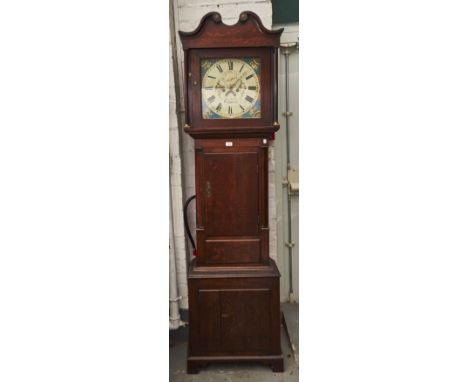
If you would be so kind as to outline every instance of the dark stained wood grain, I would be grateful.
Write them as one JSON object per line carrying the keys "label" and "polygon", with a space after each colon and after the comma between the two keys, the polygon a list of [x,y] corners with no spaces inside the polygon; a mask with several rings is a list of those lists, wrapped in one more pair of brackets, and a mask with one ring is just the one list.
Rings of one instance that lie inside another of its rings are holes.
{"label": "dark stained wood grain", "polygon": [[228,151],[223,153],[211,152],[205,152],[204,159],[204,174],[205,188],[204,192],[205,210],[205,228],[206,234],[211,236],[224,235],[257,235],[259,230],[259,223],[258,219],[259,213],[258,200],[259,196],[258,173],[258,152],[238,152]]}
{"label": "dark stained wood grain", "polygon": [[[232,136],[245,137],[269,137],[279,128],[277,113],[277,50],[282,29],[271,31],[265,28],[258,17],[252,12],[243,12],[240,16],[239,22],[234,25],[226,25],[222,23],[220,13],[212,12],[205,16],[196,30],[192,32],[179,32],[184,51],[185,65],[185,82],[186,132],[195,138]],[[261,64],[260,82],[261,118],[248,120],[242,119],[203,119],[201,109],[201,60],[205,58],[239,58],[241,57],[257,57]]]}
{"label": "dark stained wood grain", "polygon": [[273,133],[277,131],[280,127],[279,125],[275,126],[261,126],[255,129],[247,128],[244,126],[218,127],[214,129],[210,127],[196,128],[191,128],[186,130],[186,133],[196,139],[209,138],[245,138],[260,137],[270,139]]}
{"label": "dark stained wood grain", "polygon": [[197,247],[200,264],[221,264],[225,263],[240,264],[247,262],[268,263],[269,256],[268,251],[268,143],[262,139],[257,138],[224,140],[218,139],[206,139],[196,140],[196,178],[197,200]]}
{"label": "dark stained wood grain", "polygon": [[246,11],[240,14],[239,20],[236,24],[230,26],[223,23],[220,13],[212,12],[205,15],[200,22],[199,26],[192,32],[179,31],[179,35],[184,49],[203,48],[223,48],[227,46],[234,47],[242,47],[246,46],[257,47],[270,46],[279,48],[280,38],[283,29],[275,30],[269,30],[264,27],[260,19],[255,13]]}
{"label": "dark stained wood grain", "polygon": [[230,264],[221,264],[215,267],[207,265],[201,264],[200,265],[199,258],[195,258],[190,262],[189,272],[190,278],[223,278],[227,277],[231,278],[251,276],[253,271],[257,278],[272,277],[276,275],[280,275],[275,263],[270,257],[266,264],[251,264],[247,263],[243,264],[237,264],[233,266]]}
{"label": "dark stained wood grain", "polygon": [[195,277],[190,271],[188,280],[190,295],[190,319],[189,334],[190,342],[188,358],[188,372],[197,372],[199,368],[208,363],[229,359],[233,361],[244,361],[248,360],[267,363],[277,371],[281,371],[282,365],[280,334],[279,275],[275,264],[271,260],[271,266],[263,270],[262,277],[258,277],[258,271],[253,268],[248,271],[232,269],[224,273],[222,278],[219,271],[211,276]]}
{"label": "dark stained wood grain", "polygon": [[198,332],[194,331],[198,335],[200,350],[203,351],[215,351],[220,348],[221,332],[221,328],[219,324],[220,310],[220,296],[218,291],[212,290],[198,290],[196,303],[199,307],[199,311],[203,313],[203,320],[195,321],[194,324],[198,324]]}
{"label": "dark stained wood grain", "polygon": [[258,237],[244,238],[219,237],[214,239],[207,239],[205,243],[206,259],[206,264],[229,264],[250,263],[257,264],[261,262],[261,241]]}
{"label": "dark stained wood grain", "polygon": [[[270,346],[270,325],[271,321],[270,318],[271,290],[267,288],[258,288],[256,289],[242,289],[224,290],[220,291],[221,321],[221,342],[226,350],[232,352],[243,352],[247,350],[253,352],[264,352],[269,350]],[[262,322],[262,325],[254,324]]]}

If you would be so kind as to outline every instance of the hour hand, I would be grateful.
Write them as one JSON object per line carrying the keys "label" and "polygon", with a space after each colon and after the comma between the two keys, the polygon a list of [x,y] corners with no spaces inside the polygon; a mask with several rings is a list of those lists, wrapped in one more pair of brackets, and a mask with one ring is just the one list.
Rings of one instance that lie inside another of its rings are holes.
{"label": "hour hand", "polygon": [[240,88],[241,88],[243,84],[240,78],[239,80],[239,84],[236,89],[236,92],[238,92]]}
{"label": "hour hand", "polygon": [[215,89],[221,89],[222,91],[226,91],[226,86],[221,84],[219,81],[215,86]]}
{"label": "hour hand", "polygon": [[237,84],[242,80],[240,78],[236,80],[230,88],[231,89],[235,88]]}

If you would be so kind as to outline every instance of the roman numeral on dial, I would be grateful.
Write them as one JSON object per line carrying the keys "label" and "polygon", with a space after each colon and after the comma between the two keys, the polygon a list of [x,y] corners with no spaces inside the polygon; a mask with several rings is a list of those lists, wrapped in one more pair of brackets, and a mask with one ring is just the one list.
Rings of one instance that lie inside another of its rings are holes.
{"label": "roman numeral on dial", "polygon": [[257,90],[257,87],[255,86],[248,86],[248,90]]}
{"label": "roman numeral on dial", "polygon": [[207,99],[209,103],[210,102],[211,103],[217,98],[213,95],[211,96]]}
{"label": "roman numeral on dial", "polygon": [[222,73],[223,71],[222,67],[218,64],[216,66],[219,72]]}
{"label": "roman numeral on dial", "polygon": [[232,61],[228,61],[228,66],[229,70],[233,70],[233,62]]}
{"label": "roman numeral on dial", "polygon": [[253,98],[247,95],[245,98],[245,100],[246,100],[250,103],[251,103],[255,100]]}
{"label": "roman numeral on dial", "polygon": [[253,77],[253,74],[251,74],[245,78],[247,79],[245,80],[248,80]]}
{"label": "roman numeral on dial", "polygon": [[231,116],[232,114],[232,108],[230,105],[228,108],[228,112]]}
{"label": "roman numeral on dial", "polygon": [[216,111],[220,112],[219,111],[221,110],[222,106],[222,105],[223,104],[219,103],[216,108]]}

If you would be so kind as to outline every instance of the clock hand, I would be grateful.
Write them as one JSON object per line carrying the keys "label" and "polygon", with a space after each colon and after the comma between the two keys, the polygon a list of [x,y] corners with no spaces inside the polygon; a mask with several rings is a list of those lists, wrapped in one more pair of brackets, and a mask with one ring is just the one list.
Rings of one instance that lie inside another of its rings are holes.
{"label": "clock hand", "polygon": [[240,82],[238,81],[242,81],[241,80],[240,78],[236,80],[231,88],[232,89]]}
{"label": "clock hand", "polygon": [[[226,97],[229,93],[233,92],[231,93],[235,94],[232,89],[233,89],[233,87],[236,83],[235,81],[234,84],[230,86],[227,84],[226,83],[226,81],[224,81],[224,82],[226,85],[224,89],[223,91],[227,92],[226,93]],[[231,82],[230,80],[229,83]]]}
{"label": "clock hand", "polygon": [[221,81],[218,81],[215,86],[215,89],[221,89],[223,93],[224,92],[226,91],[226,86],[222,84],[221,85]]}
{"label": "clock hand", "polygon": [[[230,93],[232,93],[235,97],[236,93],[237,92],[238,92],[240,87],[242,84],[242,83],[241,79],[237,79],[233,84],[233,85],[229,87],[229,90],[227,90],[226,95],[226,96]],[[240,82],[239,86],[237,88],[235,92],[234,89],[239,82]]]}
{"label": "clock hand", "polygon": [[236,92],[240,92],[239,91],[243,84],[241,80],[240,79],[240,84],[238,86],[236,90]]}

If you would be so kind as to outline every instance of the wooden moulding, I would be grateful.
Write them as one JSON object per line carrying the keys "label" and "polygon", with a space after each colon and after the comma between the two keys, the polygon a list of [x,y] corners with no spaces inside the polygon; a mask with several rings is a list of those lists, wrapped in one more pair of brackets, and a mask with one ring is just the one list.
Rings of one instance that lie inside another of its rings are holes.
{"label": "wooden moulding", "polygon": [[196,139],[205,138],[225,138],[229,137],[236,138],[265,138],[270,139],[273,133],[277,132],[281,126],[278,125],[274,125],[270,126],[261,126],[254,128],[238,127],[214,128],[210,127],[206,128],[197,128],[187,129],[184,131],[191,136]]}
{"label": "wooden moulding", "polygon": [[188,275],[188,278],[228,278],[265,277],[281,277],[280,273],[275,262],[270,257],[268,265],[257,264],[253,265],[246,264],[244,265],[237,265],[234,267],[230,265],[220,266],[212,267],[214,266],[202,266],[197,264],[197,259],[193,259],[190,264]]}
{"label": "wooden moulding", "polygon": [[212,12],[205,15],[200,22],[198,26],[194,31],[188,32],[178,31],[184,50],[195,48],[225,48],[228,40],[230,47],[244,47],[248,46],[253,47],[279,47],[280,43],[280,38],[283,28],[276,30],[270,30],[264,27],[259,17],[254,13],[249,11],[241,12],[238,22],[233,25],[227,25],[222,22],[221,15],[217,12]]}

